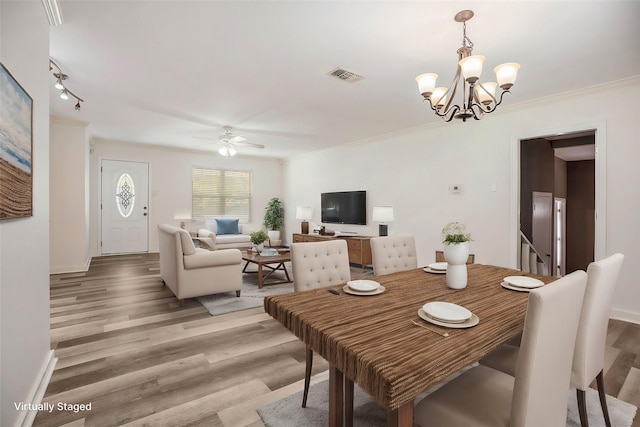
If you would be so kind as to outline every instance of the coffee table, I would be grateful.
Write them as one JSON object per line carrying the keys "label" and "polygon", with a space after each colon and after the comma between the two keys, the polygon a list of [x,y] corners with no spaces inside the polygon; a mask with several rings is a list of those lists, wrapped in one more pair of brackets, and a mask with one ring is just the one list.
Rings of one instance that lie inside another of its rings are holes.
{"label": "coffee table", "polygon": [[[286,268],[285,263],[291,260],[290,251],[278,251],[278,254],[269,256],[264,256],[250,250],[242,251],[242,258],[246,263],[243,269],[243,273],[258,273],[258,285],[259,289],[267,285],[273,285],[287,283],[291,283],[292,281]],[[277,280],[266,283],[266,280],[277,271],[283,271],[287,280]],[[257,271],[245,271],[250,264],[256,264],[258,269]],[[264,273],[263,267],[269,270],[265,276]]]}

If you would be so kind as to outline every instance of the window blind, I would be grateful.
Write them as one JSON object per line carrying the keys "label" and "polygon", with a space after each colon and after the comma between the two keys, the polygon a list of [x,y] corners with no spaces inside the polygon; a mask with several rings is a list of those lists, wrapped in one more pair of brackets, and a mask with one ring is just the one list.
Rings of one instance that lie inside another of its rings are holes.
{"label": "window blind", "polygon": [[240,223],[249,223],[251,218],[252,178],[252,171],[238,171],[202,168],[203,167],[193,167],[192,172],[192,218],[196,219],[211,218],[238,218]]}

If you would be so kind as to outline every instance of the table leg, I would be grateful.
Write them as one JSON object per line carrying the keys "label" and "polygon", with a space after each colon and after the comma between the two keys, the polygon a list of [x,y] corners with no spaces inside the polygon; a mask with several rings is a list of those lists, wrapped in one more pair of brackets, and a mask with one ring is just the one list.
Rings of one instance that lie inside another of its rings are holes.
{"label": "table leg", "polygon": [[343,373],[333,365],[330,365],[329,372],[329,427],[341,427],[343,424]]}
{"label": "table leg", "polygon": [[344,375],[344,395],[345,427],[353,427],[353,418],[354,396],[354,382],[350,379]]}
{"label": "table leg", "polygon": [[263,273],[262,269],[263,265],[260,263],[258,263],[258,283],[259,289],[262,289],[263,285]]}
{"label": "table leg", "polygon": [[413,400],[404,404],[395,410],[387,410],[387,427],[413,427],[414,405]]}

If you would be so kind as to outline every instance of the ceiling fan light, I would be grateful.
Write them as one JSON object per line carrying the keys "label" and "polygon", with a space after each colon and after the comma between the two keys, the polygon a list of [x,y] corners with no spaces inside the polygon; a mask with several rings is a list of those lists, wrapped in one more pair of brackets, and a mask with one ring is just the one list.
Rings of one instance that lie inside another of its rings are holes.
{"label": "ceiling fan light", "polygon": [[440,108],[446,104],[446,95],[449,88],[443,87],[435,88],[430,98],[430,101],[433,108]]}
{"label": "ceiling fan light", "polygon": [[426,73],[418,76],[415,79],[418,84],[419,92],[426,98],[430,97],[433,92],[435,88],[436,82],[438,75],[433,73]]}
{"label": "ceiling fan light", "polygon": [[497,86],[497,82],[487,82],[480,84],[476,85],[474,90],[479,101],[480,102],[485,105],[489,105],[495,98],[495,94]]}
{"label": "ceiling fan light", "polygon": [[474,55],[463,58],[459,61],[459,65],[462,69],[462,73],[466,81],[472,84],[476,82],[479,79],[482,72],[482,68],[485,57],[481,55]]}
{"label": "ceiling fan light", "polygon": [[63,89],[60,95],[60,98],[64,100],[68,100],[69,98],[68,94],[66,89]]}
{"label": "ceiling fan light", "polygon": [[494,68],[494,71],[496,74],[498,84],[503,90],[507,90],[511,88],[515,83],[520,64],[516,63],[504,63]]}

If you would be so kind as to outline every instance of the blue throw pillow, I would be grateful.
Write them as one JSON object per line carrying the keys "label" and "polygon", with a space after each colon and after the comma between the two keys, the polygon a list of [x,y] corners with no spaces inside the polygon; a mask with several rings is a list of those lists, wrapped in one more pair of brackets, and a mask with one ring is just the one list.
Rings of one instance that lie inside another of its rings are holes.
{"label": "blue throw pillow", "polygon": [[239,224],[239,219],[228,219],[216,219],[217,229],[217,233],[215,233],[219,235],[230,234],[240,234],[239,229],[238,222]]}

